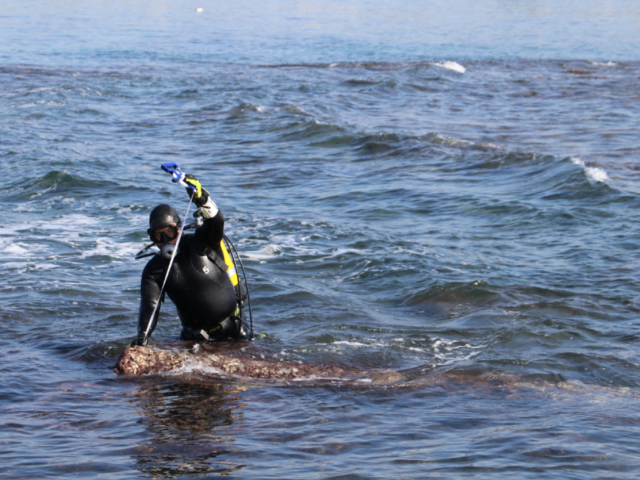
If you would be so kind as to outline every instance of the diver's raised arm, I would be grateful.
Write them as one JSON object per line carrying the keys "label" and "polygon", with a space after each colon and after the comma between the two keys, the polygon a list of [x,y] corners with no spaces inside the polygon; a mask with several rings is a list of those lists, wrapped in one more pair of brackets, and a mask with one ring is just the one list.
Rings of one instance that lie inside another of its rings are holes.
{"label": "diver's raised arm", "polygon": [[184,181],[188,184],[196,188],[195,192],[187,188],[187,193],[193,196],[193,201],[197,206],[200,214],[204,220],[203,225],[197,229],[195,234],[198,239],[217,251],[224,234],[224,216],[215,203],[211,198],[209,193],[193,175],[187,174]]}

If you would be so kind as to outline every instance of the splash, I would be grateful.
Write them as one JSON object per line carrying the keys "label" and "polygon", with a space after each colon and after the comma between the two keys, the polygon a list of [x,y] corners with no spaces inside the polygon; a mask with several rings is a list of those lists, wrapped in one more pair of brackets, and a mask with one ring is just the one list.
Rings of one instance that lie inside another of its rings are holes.
{"label": "splash", "polygon": [[585,174],[590,180],[597,182],[603,182],[607,180],[608,176],[605,170],[601,168],[595,167],[587,167],[584,162],[580,159],[575,157],[571,157],[571,160],[573,163],[582,167]]}

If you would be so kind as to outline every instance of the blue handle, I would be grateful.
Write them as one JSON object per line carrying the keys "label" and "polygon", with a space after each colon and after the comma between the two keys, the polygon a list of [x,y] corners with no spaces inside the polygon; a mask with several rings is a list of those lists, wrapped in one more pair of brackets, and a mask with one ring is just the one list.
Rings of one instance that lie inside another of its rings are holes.
{"label": "blue handle", "polygon": [[180,172],[180,170],[179,166],[175,163],[165,163],[161,165],[162,170],[163,170],[168,173],[172,174],[176,171]]}
{"label": "blue handle", "polygon": [[176,182],[180,181],[181,177],[183,177],[183,175],[181,171],[179,166],[175,163],[166,163],[161,165],[162,170],[174,176],[173,181]]}
{"label": "blue handle", "polygon": [[161,165],[162,170],[172,175],[173,176],[172,180],[174,183],[178,183],[183,186],[193,191],[197,191],[196,187],[192,185],[187,184],[184,180],[185,174],[181,172],[180,167],[175,163],[165,163]]}

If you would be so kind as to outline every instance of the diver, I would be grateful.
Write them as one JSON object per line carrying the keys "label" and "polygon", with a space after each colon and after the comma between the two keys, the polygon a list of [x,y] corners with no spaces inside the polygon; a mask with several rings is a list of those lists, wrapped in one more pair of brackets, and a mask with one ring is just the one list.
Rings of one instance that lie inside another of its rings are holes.
{"label": "diver", "polygon": [[187,190],[199,210],[193,215],[203,220],[192,235],[183,233],[161,297],[161,289],[170,264],[170,258],[183,227],[180,217],[174,208],[165,204],[159,205],[150,213],[148,234],[160,251],[152,257],[143,270],[141,282],[141,299],[138,323],[138,334],[130,346],[145,346],[157,323],[160,310],[158,302],[163,302],[165,292],[176,306],[182,325],[181,340],[211,340],[246,339],[243,324],[241,285],[232,259],[223,242],[225,220],[223,214],[210,197],[209,193],[193,175],[186,175],[184,181],[193,188]]}

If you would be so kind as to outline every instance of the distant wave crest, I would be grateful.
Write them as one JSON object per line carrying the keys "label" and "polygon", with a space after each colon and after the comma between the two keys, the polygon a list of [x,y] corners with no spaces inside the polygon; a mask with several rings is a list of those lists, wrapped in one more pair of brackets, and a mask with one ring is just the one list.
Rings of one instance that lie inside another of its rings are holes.
{"label": "distant wave crest", "polygon": [[459,73],[464,73],[466,72],[466,68],[456,62],[452,61],[443,61],[445,62],[440,62],[432,64],[433,66],[437,66],[443,68],[455,71]]}

